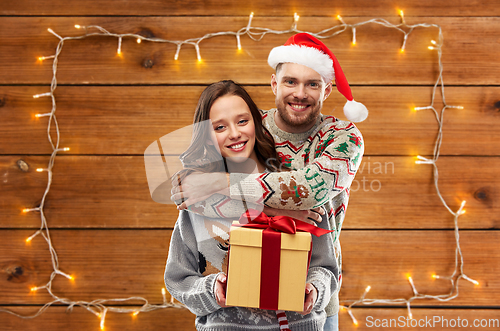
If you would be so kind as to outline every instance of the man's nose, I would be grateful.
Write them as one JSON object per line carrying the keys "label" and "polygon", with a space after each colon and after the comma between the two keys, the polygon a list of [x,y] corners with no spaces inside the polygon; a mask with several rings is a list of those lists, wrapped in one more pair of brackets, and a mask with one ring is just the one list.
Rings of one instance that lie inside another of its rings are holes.
{"label": "man's nose", "polygon": [[303,99],[307,98],[307,92],[305,86],[302,84],[298,84],[295,89],[294,96],[295,98],[299,99]]}

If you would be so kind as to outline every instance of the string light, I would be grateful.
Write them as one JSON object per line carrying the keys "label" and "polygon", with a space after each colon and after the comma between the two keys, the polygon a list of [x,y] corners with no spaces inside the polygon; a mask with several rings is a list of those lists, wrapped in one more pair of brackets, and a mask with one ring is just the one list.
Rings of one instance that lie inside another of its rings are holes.
{"label": "string light", "polygon": [[50,92],[46,92],[48,93],[37,94],[32,97],[36,99],[37,99],[41,97],[51,96],[51,93]]}
{"label": "string light", "polygon": [[121,52],[122,38],[122,37],[119,37],[118,45],[117,54],[119,54],[120,56]]}
{"label": "string light", "polygon": [[141,38],[137,38],[137,40],[136,40],[139,45],[142,41],[142,39]]}
{"label": "string light", "polygon": [[[52,112],[44,114],[37,114],[36,117],[49,116],[47,135],[53,150],[47,168],[42,170],[49,172],[49,180],[39,208],[24,208],[23,212],[39,211],[41,218],[41,228],[25,241],[29,242],[40,233],[47,243],[52,259],[53,270],[48,283],[44,286],[31,288],[32,293],[44,288],[54,300],[47,303],[32,316],[23,316],[1,307],[0,311],[8,312],[22,318],[32,318],[36,317],[53,304],[66,304],[70,310],[76,305],[86,309],[100,318],[100,328],[104,329],[105,318],[108,311],[120,313],[131,313],[135,316],[141,312],[146,312],[158,309],[174,307],[181,308],[186,306],[174,302],[173,295],[167,303],[165,287],[161,289],[164,304],[151,306],[145,298],[136,297],[113,299],[98,299],[90,302],[74,301],[57,296],[52,290],[52,282],[58,274],[72,281],[74,277],[60,270],[58,258],[52,243],[44,211],[44,204],[52,182],[52,169],[57,152],[64,151],[70,151],[68,147],[60,149],[59,144],[60,134],[55,113],[56,107],[56,100],[53,94],[57,87],[57,81],[56,76],[58,59],[66,40],[79,40],[94,36],[104,36],[118,38],[118,46],[117,53],[121,54],[122,39],[128,37],[135,38],[138,43],[143,40],[153,42],[174,43],[177,47],[174,59],[178,61],[181,48],[184,44],[195,47],[198,61],[202,62],[199,45],[202,40],[225,35],[232,35],[236,37],[238,50],[242,48],[240,38],[243,34],[255,41],[259,41],[267,34],[281,34],[305,32],[297,29],[297,24],[300,16],[295,12],[292,27],[287,30],[275,30],[251,26],[254,13],[252,12],[249,17],[247,26],[237,31],[221,32],[207,34],[199,38],[193,38],[182,41],[167,40],[158,38],[149,38],[134,34],[118,34],[112,33],[99,26],[86,26],[74,25],[78,29],[84,28],[85,34],[77,37],[61,37],[49,28],[48,31],[60,40],[57,46],[55,55],[39,57],[39,60],[53,59],[51,92],[34,95],[34,98],[49,96],[52,98]],[[466,276],[463,272],[463,258],[459,244],[458,227],[457,219],[464,213],[464,200],[457,212],[453,212],[439,192],[436,162],[438,158],[442,139],[442,132],[444,109],[449,108],[463,109],[463,106],[451,106],[446,104],[442,77],[443,67],[441,59],[441,55],[443,40],[442,31],[439,25],[426,23],[411,25],[407,25],[404,19],[404,12],[400,10],[402,24],[392,24],[384,19],[371,19],[367,21],[354,24],[346,24],[339,14],[336,19],[342,24],[328,28],[316,33],[307,32],[321,39],[333,37],[342,33],[350,28],[353,33],[353,44],[356,43],[356,28],[368,24],[376,24],[400,31],[404,36],[400,52],[404,52],[408,37],[415,28],[439,28],[439,37],[438,41],[431,40],[432,48],[438,50],[439,74],[432,93],[432,100],[431,105],[424,107],[414,107],[414,110],[434,110],[439,125],[439,129],[432,160],[418,155],[416,164],[431,164],[434,168],[434,180],[436,189],[443,204],[454,217],[455,225],[456,251],[455,270],[452,276],[446,277],[433,275],[434,279],[446,279],[451,282],[452,288],[450,294],[436,295],[427,295],[418,293],[412,278],[408,275],[408,280],[412,288],[414,296],[408,299],[366,299],[366,295],[370,291],[371,286],[366,287],[361,299],[353,302],[347,307],[341,306],[347,311],[355,325],[359,325],[351,309],[355,304],[364,304],[368,305],[376,303],[395,304],[407,304],[408,314],[412,319],[410,304],[414,299],[435,299],[441,301],[448,301],[458,297],[458,282],[462,278],[474,284],[479,285],[477,281]],[[116,302],[137,301],[143,301],[144,305],[140,309],[122,308],[117,307]],[[438,85],[440,87],[444,105],[440,115],[433,106]],[[55,127],[57,139],[53,141],[50,132]],[[111,306],[105,306],[106,302],[116,304]]]}
{"label": "string light", "polygon": [[352,44],[355,45],[356,45],[356,29],[354,26],[352,29]]}
{"label": "string light", "polygon": [[164,288],[162,288],[161,291],[163,297],[163,301],[164,303],[167,302],[166,297],[166,289]]}

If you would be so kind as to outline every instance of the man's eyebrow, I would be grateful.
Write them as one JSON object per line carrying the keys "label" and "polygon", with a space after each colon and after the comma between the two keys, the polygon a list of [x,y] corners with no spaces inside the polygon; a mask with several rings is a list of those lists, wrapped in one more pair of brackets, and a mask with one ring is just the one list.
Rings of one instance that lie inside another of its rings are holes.
{"label": "man's eyebrow", "polygon": [[282,79],[282,81],[287,80],[296,80],[296,78],[291,76],[283,76]]}
{"label": "man's eyebrow", "polygon": [[[307,83],[314,83],[323,84],[323,81],[320,79],[311,79],[313,80],[308,80]],[[291,76],[283,76],[282,79],[282,81],[289,80],[295,80],[293,81],[298,80],[295,77]]]}

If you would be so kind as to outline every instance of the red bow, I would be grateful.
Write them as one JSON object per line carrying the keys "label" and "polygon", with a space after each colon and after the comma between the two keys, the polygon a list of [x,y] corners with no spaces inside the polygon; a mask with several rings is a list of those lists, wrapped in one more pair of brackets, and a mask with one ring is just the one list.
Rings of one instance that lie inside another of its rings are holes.
{"label": "red bow", "polygon": [[290,234],[295,234],[297,230],[310,233],[318,237],[333,231],[320,228],[311,224],[298,220],[288,216],[278,216],[270,217],[265,214],[254,209],[249,209],[240,217],[239,221],[242,227],[265,228],[270,228],[282,232]]}

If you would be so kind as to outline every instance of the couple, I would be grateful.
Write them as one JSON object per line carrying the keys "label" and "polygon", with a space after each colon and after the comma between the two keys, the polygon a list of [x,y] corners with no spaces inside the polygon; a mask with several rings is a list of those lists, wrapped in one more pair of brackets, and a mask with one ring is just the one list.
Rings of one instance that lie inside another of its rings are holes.
{"label": "couple", "polygon": [[[195,114],[195,123],[210,122],[210,131],[194,128],[191,146],[180,156],[185,168],[178,174],[182,184],[172,190],[172,199],[179,202],[180,213],[172,235],[165,274],[166,287],[174,297],[185,304],[196,316],[197,330],[281,330],[275,311],[225,306],[225,287],[227,268],[228,232],[232,219],[238,219],[247,208],[264,205],[264,212],[269,215],[286,215],[302,220],[314,220],[320,228],[335,230],[331,234],[313,238],[313,247],[305,292],[304,308],[302,312],[285,312],[291,330],[338,330],[338,291],[340,287],[340,245],[338,239],[349,197],[349,188],[361,161],[364,148],[361,134],[353,124],[320,114],[323,102],[330,94],[334,77],[338,90],[349,100],[343,110],[351,121],[363,121],[367,115],[366,108],[353,100],[349,86],[334,55],[321,41],[306,33],[301,33],[291,37],[284,45],[274,48],[269,55],[268,62],[276,71],[271,80],[271,86],[276,98],[277,109],[260,111],[243,88],[231,81],[224,81],[212,84],[202,93]],[[219,162],[202,162],[211,157]]]}

